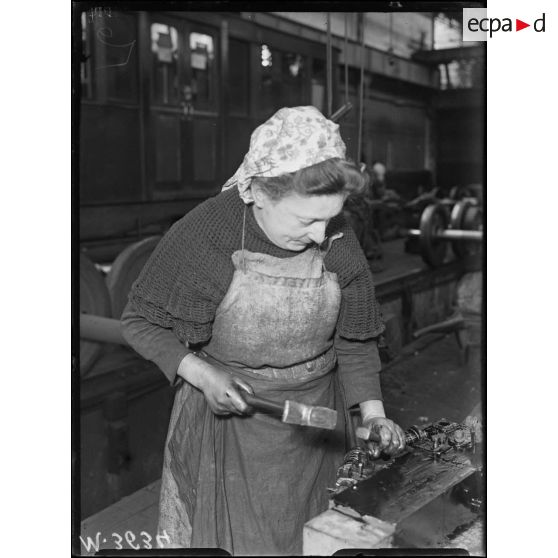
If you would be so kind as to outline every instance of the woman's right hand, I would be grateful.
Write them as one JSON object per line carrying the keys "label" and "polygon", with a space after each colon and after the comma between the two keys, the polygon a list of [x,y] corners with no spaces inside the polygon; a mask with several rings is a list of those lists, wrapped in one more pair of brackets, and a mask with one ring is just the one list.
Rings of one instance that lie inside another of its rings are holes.
{"label": "woman's right hand", "polygon": [[209,364],[200,386],[210,407],[215,414],[220,415],[226,415],[232,413],[240,415],[246,414],[248,410],[248,405],[243,399],[239,392],[239,388],[243,389],[253,394],[252,388],[240,379],[235,378],[230,374]]}
{"label": "woman's right hand", "polygon": [[253,395],[253,389],[244,381],[235,377],[191,353],[184,357],[180,364],[177,373],[187,381],[202,391],[212,411],[218,415],[227,415],[232,413],[240,415],[247,414],[249,407],[240,394],[240,388]]}

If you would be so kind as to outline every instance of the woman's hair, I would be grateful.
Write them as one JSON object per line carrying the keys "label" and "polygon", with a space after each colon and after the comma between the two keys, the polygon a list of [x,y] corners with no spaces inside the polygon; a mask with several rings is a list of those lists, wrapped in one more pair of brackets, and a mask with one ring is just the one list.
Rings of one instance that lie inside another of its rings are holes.
{"label": "woman's hair", "polygon": [[252,184],[257,184],[272,200],[277,201],[290,194],[297,193],[302,196],[329,195],[342,193],[350,195],[363,193],[369,184],[369,173],[362,173],[354,162],[338,158],[332,158],[288,174],[281,175],[277,177],[253,177]]}

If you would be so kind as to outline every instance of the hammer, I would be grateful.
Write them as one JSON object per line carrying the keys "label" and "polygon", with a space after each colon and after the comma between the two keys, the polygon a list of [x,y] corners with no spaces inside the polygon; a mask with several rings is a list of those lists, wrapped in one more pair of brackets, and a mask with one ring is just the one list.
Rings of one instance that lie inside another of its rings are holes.
{"label": "hammer", "polygon": [[[337,411],[324,407],[308,405],[287,400],[283,403],[277,403],[257,396],[249,392],[243,384],[237,382],[238,386],[244,391],[241,396],[247,404],[258,410],[274,415],[281,418],[282,422],[286,423],[334,430],[337,422]],[[199,358],[206,358],[207,354],[204,351],[194,352]]]}
{"label": "hammer", "polygon": [[253,395],[246,393],[242,393],[243,399],[251,406],[261,411],[269,413],[276,416],[281,417],[282,422],[286,423],[334,430],[337,422],[337,411],[325,407],[313,406],[288,400],[281,404]]}

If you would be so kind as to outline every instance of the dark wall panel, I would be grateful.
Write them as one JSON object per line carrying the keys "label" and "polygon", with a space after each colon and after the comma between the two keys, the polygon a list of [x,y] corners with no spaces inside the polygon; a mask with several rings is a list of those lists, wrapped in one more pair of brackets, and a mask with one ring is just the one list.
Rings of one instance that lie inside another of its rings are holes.
{"label": "dark wall panel", "polygon": [[484,159],[485,123],[481,109],[477,108],[452,108],[439,110],[437,116],[437,169],[438,185],[445,188],[450,188],[456,185],[465,185],[473,183],[482,183],[484,179]]}
{"label": "dark wall panel", "polygon": [[174,390],[168,385],[138,397],[129,399],[126,421],[128,429],[128,440],[130,455],[130,460],[127,468],[122,468],[119,473],[112,473],[107,469],[110,459],[107,432],[107,422],[104,417],[102,407],[92,409],[81,414],[81,433],[80,437],[81,461],[81,516],[85,518],[101,510],[129,494],[160,478],[162,467],[164,446],[174,394]]}
{"label": "dark wall panel", "polygon": [[393,100],[368,99],[366,103],[366,118],[364,150],[367,161],[380,160],[386,163],[392,170],[416,170],[424,168],[426,119],[425,108],[401,104],[401,100],[394,96]]}
{"label": "dark wall panel", "polygon": [[250,85],[250,75],[249,71],[250,63],[250,53],[249,42],[240,41],[230,38],[229,49],[230,69],[228,74],[229,78],[228,86],[229,90],[229,109],[230,113],[235,114],[247,115],[249,111],[250,101],[249,93]]}
{"label": "dark wall panel", "polygon": [[156,183],[167,182],[178,182],[181,178],[180,127],[180,120],[174,115],[169,116],[159,114],[155,116],[155,137]]}
{"label": "dark wall panel", "polygon": [[139,118],[137,110],[110,106],[100,106],[83,104],[81,108],[80,133],[80,203],[127,201],[139,201],[142,197],[141,174],[141,161]]}
{"label": "dark wall panel", "polygon": [[217,153],[217,145],[216,122],[214,119],[200,119],[193,122],[193,158],[194,168],[193,177],[194,181],[214,181],[216,177]]}
{"label": "dark wall panel", "polygon": [[227,158],[224,171],[227,178],[233,175],[242,162],[244,157],[249,149],[250,138],[252,131],[256,128],[251,119],[245,118],[237,118],[229,117],[227,124]]}

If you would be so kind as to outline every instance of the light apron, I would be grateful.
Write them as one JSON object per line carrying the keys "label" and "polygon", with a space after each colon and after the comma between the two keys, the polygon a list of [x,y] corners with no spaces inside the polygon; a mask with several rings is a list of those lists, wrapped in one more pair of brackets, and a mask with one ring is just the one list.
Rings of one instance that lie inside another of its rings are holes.
{"label": "light apron", "polygon": [[336,274],[326,271],[323,264],[324,254],[314,247],[295,256],[283,259],[244,250],[236,251],[232,257],[235,271],[228,291],[216,312],[211,341],[203,350],[208,361],[249,383],[257,395],[278,402],[289,400],[339,409],[336,431],[286,424],[279,419],[262,413],[245,416],[217,416],[212,413],[201,392],[184,381],[175,397],[165,452],[160,502],[159,533],[169,535],[171,546],[197,548],[218,547],[237,555],[289,555],[302,553],[302,530],[305,522],[328,508],[327,487],[334,486],[336,468],[342,460],[345,449],[345,426],[342,400],[334,370],[336,362],[333,338],[339,312],[341,295]]}

